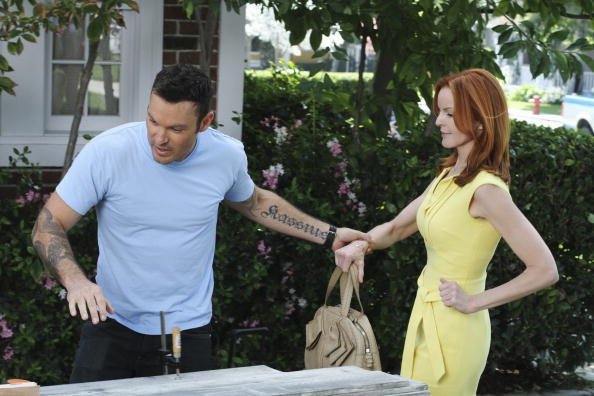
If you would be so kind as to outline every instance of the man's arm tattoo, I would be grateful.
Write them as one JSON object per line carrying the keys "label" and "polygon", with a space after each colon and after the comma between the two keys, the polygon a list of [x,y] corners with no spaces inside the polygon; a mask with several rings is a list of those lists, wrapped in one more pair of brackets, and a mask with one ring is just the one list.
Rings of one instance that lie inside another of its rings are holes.
{"label": "man's arm tattoo", "polygon": [[[69,243],[65,232],[63,228],[53,217],[50,211],[44,207],[40,213],[33,229],[33,237],[34,241],[33,245],[42,261],[48,270],[55,278],[60,279],[58,268],[59,263],[63,260],[68,260],[76,265],[72,250]],[[45,238],[39,234],[48,234]]]}
{"label": "man's arm tattoo", "polygon": [[268,211],[264,211],[260,212],[260,216],[264,218],[270,218],[274,220],[287,225],[291,227],[314,236],[323,240],[327,239],[328,231],[321,231],[318,227],[305,223],[287,215],[279,213],[277,205],[273,205],[269,207]]}

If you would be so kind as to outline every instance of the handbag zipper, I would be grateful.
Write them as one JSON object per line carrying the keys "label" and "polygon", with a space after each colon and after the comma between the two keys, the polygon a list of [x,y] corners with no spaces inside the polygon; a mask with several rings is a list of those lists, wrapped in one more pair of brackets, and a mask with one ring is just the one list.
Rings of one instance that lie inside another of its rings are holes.
{"label": "handbag zipper", "polygon": [[352,322],[355,326],[361,333],[363,337],[365,345],[365,355],[366,365],[369,369],[373,367],[373,356],[371,352],[369,339],[365,331],[361,325],[357,322],[353,320]]}

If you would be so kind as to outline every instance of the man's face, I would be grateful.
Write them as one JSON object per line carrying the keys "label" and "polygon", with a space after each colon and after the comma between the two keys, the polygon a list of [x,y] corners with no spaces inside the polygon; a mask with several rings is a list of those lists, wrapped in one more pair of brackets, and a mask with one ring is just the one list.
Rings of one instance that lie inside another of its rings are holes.
{"label": "man's face", "polygon": [[193,102],[188,101],[184,101],[176,103],[170,103],[152,92],[150,98],[146,120],[148,140],[154,160],[161,164],[167,164],[176,161],[183,161],[190,153],[194,148],[197,133],[201,132],[207,128],[212,120],[214,114],[208,113],[199,124],[196,106]]}

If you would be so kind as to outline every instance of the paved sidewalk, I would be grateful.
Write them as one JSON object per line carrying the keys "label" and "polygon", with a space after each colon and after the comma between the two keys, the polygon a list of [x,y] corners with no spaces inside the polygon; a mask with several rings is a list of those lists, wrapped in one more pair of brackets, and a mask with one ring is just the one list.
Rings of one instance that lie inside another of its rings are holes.
{"label": "paved sidewalk", "polygon": [[576,373],[583,378],[590,381],[590,385],[584,389],[570,389],[549,391],[535,392],[521,393],[523,392],[517,392],[505,394],[500,394],[494,395],[490,394],[480,395],[483,396],[594,396],[594,363],[577,370],[576,369]]}
{"label": "paved sidewalk", "polygon": [[542,126],[550,127],[551,128],[555,128],[564,126],[565,122],[564,118],[559,115],[543,114],[535,115],[530,111],[515,109],[509,109],[510,118],[523,121]]}

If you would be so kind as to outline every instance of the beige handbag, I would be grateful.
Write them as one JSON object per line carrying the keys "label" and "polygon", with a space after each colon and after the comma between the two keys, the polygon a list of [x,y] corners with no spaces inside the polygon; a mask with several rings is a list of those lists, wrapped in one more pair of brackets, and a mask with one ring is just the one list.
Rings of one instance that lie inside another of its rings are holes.
{"label": "beige handbag", "polygon": [[[309,369],[352,365],[371,370],[381,370],[379,352],[372,328],[363,310],[359,294],[359,286],[356,266],[352,265],[346,274],[338,267],[336,267],[329,281],[326,293],[324,305],[317,310],[313,319],[306,326],[306,344],[304,356],[305,368]],[[327,306],[328,298],[340,277],[340,290],[341,306]],[[362,312],[350,308],[353,290],[354,290]]]}

